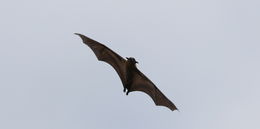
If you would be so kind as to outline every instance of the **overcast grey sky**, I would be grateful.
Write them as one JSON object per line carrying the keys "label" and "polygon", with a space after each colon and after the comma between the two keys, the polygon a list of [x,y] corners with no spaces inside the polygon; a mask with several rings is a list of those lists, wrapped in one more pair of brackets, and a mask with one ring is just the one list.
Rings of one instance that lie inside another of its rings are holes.
{"label": "overcast grey sky", "polygon": [[[44,0],[1,0],[0,5],[0,67],[0,129],[7,129],[140,129],[253,129],[259,129],[260,105],[260,36],[260,0],[162,0],[158,1],[148,0]],[[180,110],[172,112],[168,108],[155,106],[152,100],[146,94],[139,92],[134,92],[126,96],[123,92],[123,88],[118,76],[112,67],[102,62],[98,62],[92,51],[82,43],[79,37],[75,36],[74,32],[81,33],[103,43],[124,57],[134,56],[139,62],[138,67],[145,74],[156,84],[167,97],[173,101]]]}

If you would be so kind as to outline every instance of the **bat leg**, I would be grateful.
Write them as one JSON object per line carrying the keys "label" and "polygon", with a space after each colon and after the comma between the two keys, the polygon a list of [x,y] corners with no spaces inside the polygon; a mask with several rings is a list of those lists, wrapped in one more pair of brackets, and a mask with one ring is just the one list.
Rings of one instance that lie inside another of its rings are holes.
{"label": "bat leg", "polygon": [[130,91],[128,90],[126,93],[126,95],[128,95]]}
{"label": "bat leg", "polygon": [[123,92],[126,92],[126,88],[124,86]]}

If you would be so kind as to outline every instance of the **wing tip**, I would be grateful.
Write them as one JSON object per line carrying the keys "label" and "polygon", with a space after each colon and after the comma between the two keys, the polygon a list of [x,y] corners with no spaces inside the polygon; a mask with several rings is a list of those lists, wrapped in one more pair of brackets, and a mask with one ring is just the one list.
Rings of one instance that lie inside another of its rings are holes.
{"label": "wing tip", "polygon": [[173,111],[178,110],[176,111],[180,112],[178,108],[173,104],[174,105],[172,105],[169,107],[167,106],[169,109]]}
{"label": "wing tip", "polygon": [[171,106],[162,105],[156,104],[156,106],[162,106],[172,111],[178,110],[176,111],[181,112],[179,110],[175,105]]}
{"label": "wing tip", "polygon": [[170,109],[173,111],[175,111],[175,110],[179,112],[180,112],[178,108]]}
{"label": "wing tip", "polygon": [[82,40],[85,44],[85,40],[88,39],[87,37],[79,33],[74,33],[74,34],[79,36]]}
{"label": "wing tip", "polygon": [[84,36],[82,34],[78,33],[74,33],[74,34],[80,36]]}
{"label": "wing tip", "polygon": [[180,112],[178,108],[174,107],[166,107],[172,111],[176,111],[175,110],[179,112]]}
{"label": "wing tip", "polygon": [[82,34],[78,33],[74,33],[74,34],[79,36],[83,41],[84,43],[84,41],[87,42],[85,41],[90,40],[94,41],[94,40]]}

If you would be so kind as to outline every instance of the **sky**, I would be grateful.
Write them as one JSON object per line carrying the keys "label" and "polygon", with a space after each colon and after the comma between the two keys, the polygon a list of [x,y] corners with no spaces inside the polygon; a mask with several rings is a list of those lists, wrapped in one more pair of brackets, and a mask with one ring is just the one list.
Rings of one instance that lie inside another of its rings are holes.
{"label": "sky", "polygon": [[[260,0],[254,0],[146,0],[41,0],[1,0],[0,5],[0,81],[0,129],[7,129],[133,129],[259,129],[260,103],[260,36]],[[140,63],[136,66],[156,84],[159,89],[178,107],[179,111],[171,111],[165,107],[155,106],[151,98],[142,92],[132,92],[127,97],[123,91],[123,87],[119,78],[114,69],[106,63],[98,61],[92,51],[82,43],[81,39],[72,33],[76,32],[84,34],[108,46],[123,57],[134,57]]]}

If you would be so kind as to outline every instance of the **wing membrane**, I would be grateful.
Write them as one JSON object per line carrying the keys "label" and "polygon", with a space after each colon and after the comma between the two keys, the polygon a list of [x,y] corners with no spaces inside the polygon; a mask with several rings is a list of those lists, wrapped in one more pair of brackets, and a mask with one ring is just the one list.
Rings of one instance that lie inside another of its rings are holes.
{"label": "wing membrane", "polygon": [[126,60],[112,50],[110,49],[106,46],[96,41],[81,34],[75,33],[76,35],[80,36],[84,43],[91,48],[94,53],[95,54],[99,61],[103,61],[109,64],[115,69],[119,76],[123,84],[124,85],[126,81],[125,72],[126,71],[125,68]]}
{"label": "wing membrane", "polygon": [[153,100],[155,104],[155,105],[160,106],[165,106],[172,110],[172,111],[177,110],[178,110],[174,104],[157,88],[153,82],[149,80],[146,76],[137,69],[138,70],[134,72],[134,76],[133,80],[134,80],[131,86],[130,92],[131,91],[140,91],[144,92],[150,96]]}

